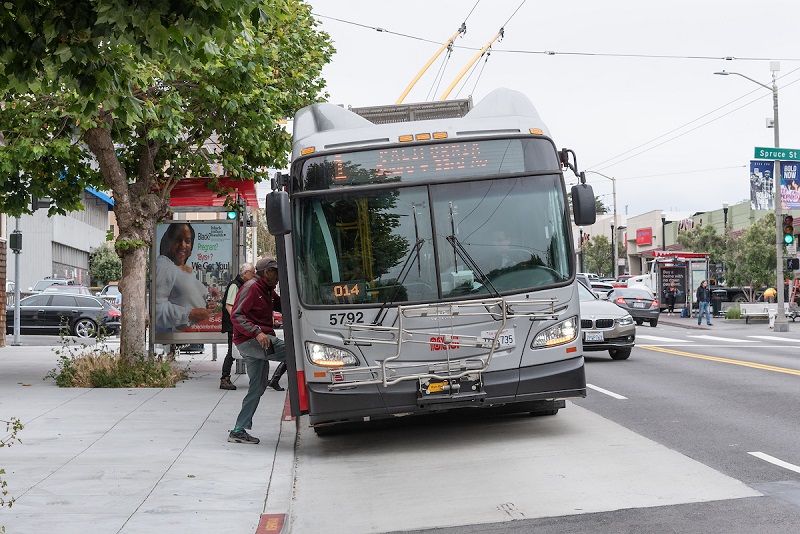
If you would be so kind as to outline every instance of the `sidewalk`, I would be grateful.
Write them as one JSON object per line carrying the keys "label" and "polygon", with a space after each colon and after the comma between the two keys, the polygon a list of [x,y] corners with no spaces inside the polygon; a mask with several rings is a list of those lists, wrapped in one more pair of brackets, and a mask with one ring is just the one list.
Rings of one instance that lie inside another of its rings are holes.
{"label": "sidewalk", "polygon": [[269,389],[262,398],[254,419],[252,434],[262,440],[257,446],[226,442],[247,389],[247,375],[233,375],[237,391],[218,390],[225,345],[219,345],[218,361],[211,361],[211,344],[202,355],[182,355],[178,361],[189,366],[192,378],[169,389],[96,389],[58,388],[53,381],[42,379],[57,363],[53,347],[19,346],[0,347],[0,420],[18,417],[25,426],[13,447],[0,449],[0,467],[6,471],[8,496],[17,498],[12,508],[0,508],[0,526],[5,526],[7,534],[46,532],[86,534],[204,533],[247,534],[278,533],[289,507],[296,427],[294,419],[284,417],[286,394]]}

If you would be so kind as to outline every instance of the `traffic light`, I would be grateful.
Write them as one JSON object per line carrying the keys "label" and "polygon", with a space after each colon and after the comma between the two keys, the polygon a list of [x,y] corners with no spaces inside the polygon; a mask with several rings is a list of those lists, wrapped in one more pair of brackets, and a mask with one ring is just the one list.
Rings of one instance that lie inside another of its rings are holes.
{"label": "traffic light", "polygon": [[793,216],[788,214],[783,216],[783,240],[784,244],[789,245],[793,244],[794,240]]}
{"label": "traffic light", "polygon": [[793,271],[800,270],[800,258],[795,258],[789,257],[791,258],[787,258],[787,271]]}
{"label": "traffic light", "polygon": [[237,217],[237,211],[233,210],[227,212],[227,219],[230,220],[235,220]]}

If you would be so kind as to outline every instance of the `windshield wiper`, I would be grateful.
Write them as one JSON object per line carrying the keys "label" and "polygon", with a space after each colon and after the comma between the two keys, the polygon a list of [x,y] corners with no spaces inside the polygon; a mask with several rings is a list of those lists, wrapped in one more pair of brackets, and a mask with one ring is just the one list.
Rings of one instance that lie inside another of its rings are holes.
{"label": "windshield wiper", "polygon": [[412,249],[412,253],[408,255],[403,265],[397,278],[397,285],[390,298],[383,302],[372,324],[381,326],[388,312],[388,307],[392,305],[399,294],[405,280],[411,271],[415,260],[419,257],[421,249],[425,240],[421,238],[418,238]]}
{"label": "windshield wiper", "polygon": [[492,295],[496,297],[500,297],[500,293],[494,286],[489,278],[480,268],[476,262],[455,235],[450,235],[445,238],[452,246],[456,254],[461,258],[465,265],[478,275],[480,281],[491,290]]}

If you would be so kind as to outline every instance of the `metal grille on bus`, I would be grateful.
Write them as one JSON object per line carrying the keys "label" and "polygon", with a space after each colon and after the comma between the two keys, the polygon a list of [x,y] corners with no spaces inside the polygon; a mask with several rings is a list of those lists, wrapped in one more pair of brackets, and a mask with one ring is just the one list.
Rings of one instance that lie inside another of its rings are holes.
{"label": "metal grille on bus", "polygon": [[[594,328],[604,329],[605,328],[612,328],[614,323],[614,319],[599,319],[594,322]],[[581,327],[585,329],[589,329],[593,328],[593,321],[591,320],[581,319]]]}

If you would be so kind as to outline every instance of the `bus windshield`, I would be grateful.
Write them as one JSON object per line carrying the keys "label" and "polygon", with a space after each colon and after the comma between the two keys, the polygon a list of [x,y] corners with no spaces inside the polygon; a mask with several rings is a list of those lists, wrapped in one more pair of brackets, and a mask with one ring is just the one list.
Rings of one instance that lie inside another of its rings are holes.
{"label": "bus windshield", "polygon": [[344,188],[296,198],[294,245],[300,299],[307,305],[341,305],[422,302],[512,293],[565,283],[571,278],[568,218],[559,174],[548,174],[418,185],[386,187],[380,189]]}

